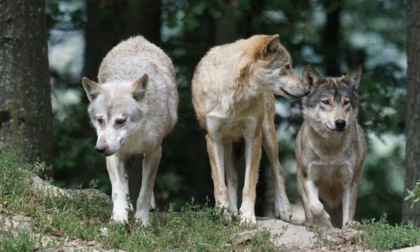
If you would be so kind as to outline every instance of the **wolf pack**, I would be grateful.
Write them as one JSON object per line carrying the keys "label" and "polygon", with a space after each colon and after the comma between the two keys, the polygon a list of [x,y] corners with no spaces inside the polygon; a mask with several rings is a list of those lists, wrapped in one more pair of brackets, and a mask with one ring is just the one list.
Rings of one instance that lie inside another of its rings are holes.
{"label": "wolf pack", "polygon": [[[227,219],[238,218],[241,224],[256,223],[255,208],[257,184],[262,147],[269,160],[274,190],[274,212],[276,218],[290,223],[292,216],[291,205],[286,194],[284,177],[278,154],[278,144],[274,120],[275,112],[275,96],[281,96],[291,100],[301,100],[303,121],[295,141],[295,156],[297,163],[297,187],[305,215],[306,227],[330,227],[343,228],[353,221],[358,191],[358,184],[367,150],[364,133],[357,121],[359,99],[358,88],[362,74],[362,65],[339,77],[322,77],[311,64],[305,67],[300,79],[294,71],[292,59],[286,48],[281,44],[279,35],[255,35],[248,38],[211,48],[197,65],[191,82],[192,102],[199,124],[206,132],[205,139],[209,158],[214,189],[215,209]],[[134,208],[130,202],[127,164],[133,156],[143,156],[141,186],[135,206],[134,218],[143,225],[150,224],[150,211],[156,207],[153,190],[155,180],[162,155],[162,141],[172,130],[177,121],[178,94],[175,79],[175,71],[171,60],[164,51],[141,36],[136,36],[123,41],[110,50],[101,63],[96,82],[83,76],[82,83],[89,101],[88,114],[97,134],[96,150],[106,156],[106,164],[112,188],[113,207],[111,220],[123,224],[128,223],[129,214]],[[238,174],[233,161],[233,149],[237,142],[243,143],[244,170],[243,187],[238,201]]]}

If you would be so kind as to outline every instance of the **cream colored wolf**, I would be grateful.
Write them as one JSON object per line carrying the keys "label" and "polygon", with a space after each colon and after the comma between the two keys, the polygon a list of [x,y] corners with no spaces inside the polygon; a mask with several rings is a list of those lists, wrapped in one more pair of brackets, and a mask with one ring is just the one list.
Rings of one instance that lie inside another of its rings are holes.
{"label": "cream colored wolf", "polygon": [[360,66],[350,73],[341,77],[334,78],[330,77],[321,77],[312,66],[307,66],[303,72],[304,82],[310,86],[310,94],[303,98],[303,110],[304,122],[296,138],[295,152],[298,165],[298,191],[302,200],[307,227],[312,227],[313,225],[342,227],[354,218],[358,189],[358,182],[362,169],[365,156],[367,150],[364,133],[357,120],[359,98],[357,90],[362,75],[362,67]]}
{"label": "cream colored wolf", "polygon": [[241,139],[245,139],[245,158],[246,166],[242,202],[240,209],[241,222],[256,222],[254,210],[259,163],[262,143],[270,161],[275,189],[275,208],[276,216],[286,221],[290,221],[291,215],[290,205],[285,192],[283,172],[278,159],[278,147],[274,124],[274,94],[293,99],[306,95],[308,91],[293,71],[290,55],[284,47],[280,44],[278,35],[256,35],[246,39],[237,41],[233,43],[214,47],[202,58],[196,69],[192,82],[193,105],[200,125],[207,130],[207,148],[211,166],[214,186],[214,194],[217,207],[228,208],[235,217],[238,213],[237,198],[237,175],[232,160],[232,143]]}
{"label": "cream colored wolf", "polygon": [[164,137],[171,131],[177,121],[177,112],[178,96],[175,81],[175,73],[171,60],[162,50],[141,36],[130,38],[114,47],[106,56],[100,65],[97,83],[85,77],[81,80],[90,103],[88,110],[91,122],[96,129],[98,137],[95,149],[106,156],[107,169],[112,185],[112,191],[113,209],[112,220],[122,223],[128,223],[128,210],[132,208],[127,199],[129,193],[128,188],[127,163],[133,155],[144,155],[141,188],[136,205],[135,220],[141,220],[144,226],[149,222],[149,209],[154,207],[153,187],[162,153],[161,145]]}

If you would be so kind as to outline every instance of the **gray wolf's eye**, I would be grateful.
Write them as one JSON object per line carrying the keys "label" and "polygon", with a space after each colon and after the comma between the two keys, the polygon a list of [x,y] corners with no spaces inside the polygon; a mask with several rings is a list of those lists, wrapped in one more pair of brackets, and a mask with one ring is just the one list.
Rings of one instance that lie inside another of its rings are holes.
{"label": "gray wolf's eye", "polygon": [[344,103],[344,105],[346,105],[350,104],[350,101],[349,100],[345,100]]}
{"label": "gray wolf's eye", "polygon": [[321,102],[326,105],[329,105],[330,104],[329,100],[322,100]]}
{"label": "gray wolf's eye", "polygon": [[117,126],[121,126],[125,125],[126,121],[128,121],[124,118],[120,118],[122,119],[116,119],[115,122],[116,127]]}

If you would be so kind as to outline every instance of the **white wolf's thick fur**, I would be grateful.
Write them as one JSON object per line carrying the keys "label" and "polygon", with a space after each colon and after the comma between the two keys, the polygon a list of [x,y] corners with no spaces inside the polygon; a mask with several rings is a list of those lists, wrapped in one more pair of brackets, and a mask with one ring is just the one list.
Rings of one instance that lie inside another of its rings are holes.
{"label": "white wolf's thick fur", "polygon": [[357,122],[358,106],[359,100],[357,90],[363,69],[359,67],[352,72],[344,76],[335,78],[329,77],[322,77],[309,65],[303,72],[303,79],[310,87],[311,91],[309,95],[303,99],[303,109],[304,121],[296,139],[295,152],[298,165],[298,191],[302,201],[305,214],[306,224],[309,228],[315,225],[341,227],[353,219],[355,211],[359,180],[367,147],[363,130]]}
{"label": "white wolf's thick fur", "polygon": [[256,35],[247,39],[239,40],[233,43],[214,47],[202,58],[196,69],[192,82],[193,105],[200,125],[207,130],[207,148],[211,165],[215,199],[218,207],[224,207],[230,210],[234,215],[238,215],[237,202],[237,175],[232,160],[232,143],[241,139],[245,139],[245,158],[246,166],[242,202],[240,209],[241,222],[256,222],[254,210],[259,163],[262,143],[270,160],[275,190],[275,208],[276,216],[286,221],[290,221],[291,215],[290,205],[285,192],[284,179],[278,157],[278,148],[274,125],[274,94],[280,95],[290,98],[296,98],[304,96],[307,90],[293,71],[290,56],[286,49],[279,43],[279,36]]}
{"label": "white wolf's thick fur", "polygon": [[131,207],[127,200],[128,194],[128,181],[125,163],[132,155],[144,155],[141,188],[139,196],[137,200],[135,218],[145,225],[149,222],[149,209],[154,206],[153,190],[154,182],[161,156],[163,138],[171,131],[177,120],[178,95],[175,82],[175,72],[170,58],[159,48],[141,36],[137,36],[128,39],[120,43],[111,50],[103,60],[99,69],[98,78],[99,84],[84,77],[82,82],[90,103],[88,110],[91,121],[97,132],[98,138],[96,145],[97,150],[107,156],[106,158],[107,168],[112,186],[113,213],[112,220],[123,223],[128,223],[128,211]]}

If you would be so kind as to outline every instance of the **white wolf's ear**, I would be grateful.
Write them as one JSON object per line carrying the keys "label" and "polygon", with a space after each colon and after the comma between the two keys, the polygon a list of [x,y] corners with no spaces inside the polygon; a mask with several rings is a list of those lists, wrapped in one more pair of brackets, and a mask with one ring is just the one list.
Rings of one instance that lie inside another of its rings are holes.
{"label": "white wolf's ear", "polygon": [[345,82],[349,84],[348,85],[355,89],[357,89],[359,85],[361,78],[363,66],[361,65],[360,65],[350,73],[345,76],[344,79]]}
{"label": "white wolf's ear", "polygon": [[322,82],[323,78],[320,75],[315,69],[312,65],[307,65],[304,69],[302,75],[303,80],[305,84],[309,86],[311,89],[314,88],[318,87],[318,85]]}
{"label": "white wolf's ear", "polygon": [[82,80],[82,84],[83,86],[89,101],[91,102],[92,101],[102,92],[102,88],[100,84],[93,81],[92,81],[86,77],[83,77]]}
{"label": "white wolf's ear", "polygon": [[149,75],[145,74],[144,75],[135,81],[132,85],[133,95],[134,99],[138,101],[142,99],[144,97],[146,90],[148,82],[148,76]]}
{"label": "white wolf's ear", "polygon": [[274,52],[276,52],[280,42],[280,37],[277,33],[276,35],[270,36],[270,39],[266,41],[266,42],[262,48],[261,50],[261,54],[264,58],[265,57],[269,55]]}

